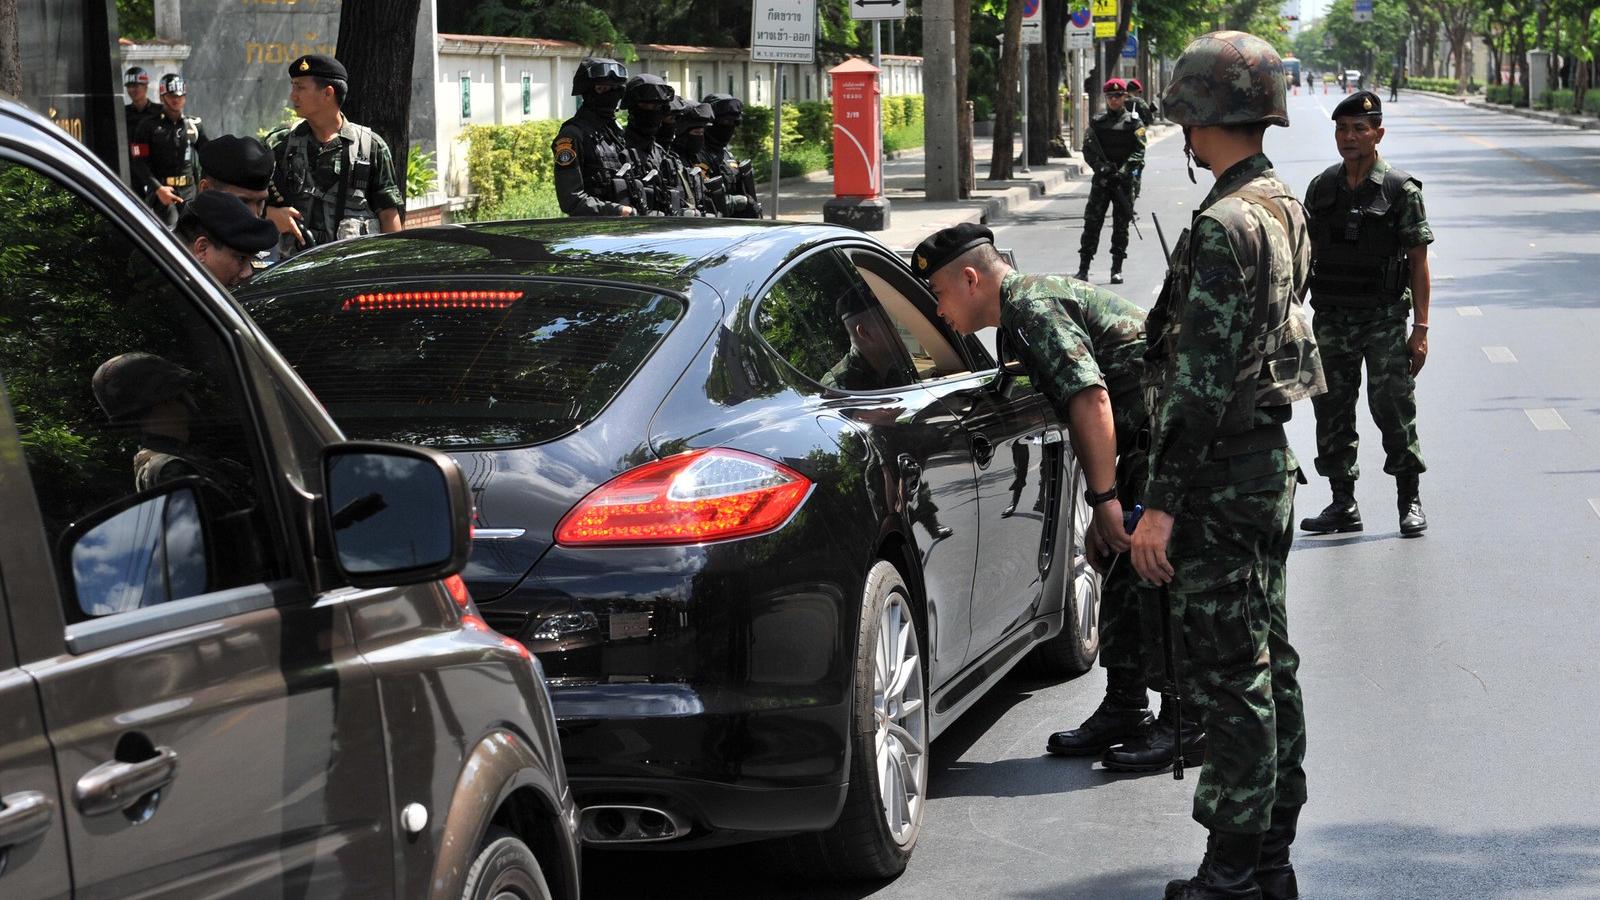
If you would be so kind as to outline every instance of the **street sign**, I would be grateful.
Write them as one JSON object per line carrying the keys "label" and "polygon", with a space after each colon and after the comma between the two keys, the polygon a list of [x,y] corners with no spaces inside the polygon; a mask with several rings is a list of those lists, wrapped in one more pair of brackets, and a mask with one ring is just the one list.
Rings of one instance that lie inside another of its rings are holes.
{"label": "street sign", "polygon": [[753,7],[751,58],[752,62],[795,63],[813,64],[815,57],[815,0],[755,0]]}
{"label": "street sign", "polygon": [[1023,17],[1021,33],[1021,44],[1026,45],[1038,45],[1043,43],[1043,22],[1044,18],[1042,0],[1023,0]]}
{"label": "street sign", "polygon": [[1092,49],[1094,37],[1094,23],[1092,11],[1086,3],[1078,2],[1071,8],[1067,32],[1067,49],[1082,50]]}
{"label": "street sign", "polygon": [[1096,39],[1109,38],[1115,38],[1118,16],[1118,0],[1093,0],[1092,7]]}
{"label": "street sign", "polygon": [[850,7],[852,18],[859,21],[876,20],[899,20],[907,17],[907,0],[851,0]]}
{"label": "street sign", "polygon": [[1135,35],[1130,34],[1120,56],[1127,59],[1135,59],[1138,55],[1138,40]]}
{"label": "street sign", "polygon": [[1356,22],[1368,22],[1372,21],[1373,13],[1373,0],[1354,0],[1353,11],[1353,20]]}

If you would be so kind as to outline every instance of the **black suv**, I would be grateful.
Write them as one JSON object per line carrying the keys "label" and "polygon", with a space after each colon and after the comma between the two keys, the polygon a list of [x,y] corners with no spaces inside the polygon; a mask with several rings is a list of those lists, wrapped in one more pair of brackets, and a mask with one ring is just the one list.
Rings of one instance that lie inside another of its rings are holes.
{"label": "black suv", "polygon": [[0,101],[0,541],[0,895],[10,900],[65,896],[356,897],[578,897],[576,822],[542,672],[525,647],[487,628],[457,574],[467,555],[471,502],[458,465],[434,450],[346,441],[244,313],[98,160],[51,123],[15,103]]}

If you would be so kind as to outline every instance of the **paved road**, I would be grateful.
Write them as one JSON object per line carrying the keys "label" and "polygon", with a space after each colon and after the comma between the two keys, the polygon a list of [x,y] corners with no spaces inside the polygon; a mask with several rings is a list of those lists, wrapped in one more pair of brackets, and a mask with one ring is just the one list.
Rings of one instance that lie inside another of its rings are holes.
{"label": "paved road", "polygon": [[[1377,435],[1365,420],[1358,492],[1370,530],[1360,535],[1298,540],[1290,563],[1291,635],[1304,657],[1302,676],[1308,710],[1310,791],[1295,857],[1307,898],[1600,898],[1600,548],[1600,301],[1600,261],[1592,242],[1600,230],[1600,136],[1409,95],[1388,108],[1385,155],[1422,179],[1435,232],[1432,355],[1419,383],[1422,449],[1431,466],[1422,486],[1432,530],[1421,540],[1397,539],[1392,480],[1382,475]],[[1188,817],[1192,779],[1112,777],[1091,763],[1043,756],[1045,736],[1088,715],[1104,687],[1098,671],[1064,685],[1006,681],[933,746],[934,772],[925,830],[908,872],[890,884],[821,889],[764,871],[750,851],[590,856],[590,897],[1063,898],[1154,898],[1167,879],[1190,872],[1203,850],[1204,832]],[[1075,266],[1083,194],[1033,204],[996,231],[1031,271],[1070,270]],[[1270,131],[1268,152],[1298,192],[1335,157],[1327,114],[1337,97],[1291,97],[1293,129]],[[1152,146],[1142,205],[1161,216],[1170,241],[1211,182],[1187,183],[1178,136]],[[1134,240],[1126,295],[1147,306],[1161,277],[1159,245],[1144,213],[1145,241]],[[1293,445],[1308,468],[1314,452],[1311,410],[1305,404],[1290,427]],[[1314,512],[1329,500],[1326,484],[1315,478],[1299,495],[1298,513]],[[1103,251],[1092,274],[1103,281],[1109,265]]]}

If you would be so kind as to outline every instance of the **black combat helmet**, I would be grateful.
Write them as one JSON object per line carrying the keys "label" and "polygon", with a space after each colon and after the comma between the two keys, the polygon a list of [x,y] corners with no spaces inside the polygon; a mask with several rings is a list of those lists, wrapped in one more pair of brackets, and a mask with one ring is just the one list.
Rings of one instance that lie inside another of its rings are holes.
{"label": "black combat helmet", "polygon": [[631,110],[636,109],[642,104],[662,104],[662,111],[675,98],[675,92],[671,85],[658,76],[650,74],[640,74],[627,80],[623,103],[623,108]]}
{"label": "black combat helmet", "polygon": [[626,84],[628,77],[627,69],[623,64],[613,59],[592,57],[581,60],[574,74],[572,96],[579,96],[591,93],[595,85],[604,84],[619,86]]}
{"label": "black combat helmet", "polygon": [[112,357],[100,365],[91,379],[91,388],[100,406],[111,422],[123,422],[160,403],[186,397],[197,378],[195,374],[158,355],[142,352],[129,352]]}

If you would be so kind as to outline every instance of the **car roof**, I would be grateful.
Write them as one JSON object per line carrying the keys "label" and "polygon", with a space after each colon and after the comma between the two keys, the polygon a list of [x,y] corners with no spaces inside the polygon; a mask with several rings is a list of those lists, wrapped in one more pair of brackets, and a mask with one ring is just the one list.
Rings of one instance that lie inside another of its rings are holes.
{"label": "car roof", "polygon": [[549,277],[601,279],[683,291],[699,270],[718,265],[736,255],[746,255],[753,247],[737,252],[744,244],[801,246],[827,238],[861,233],[839,227],[750,220],[675,218],[579,218],[485,222],[410,229],[394,234],[337,242],[303,253],[262,273],[240,290],[247,293],[296,291],[342,283],[451,276],[464,277]]}

